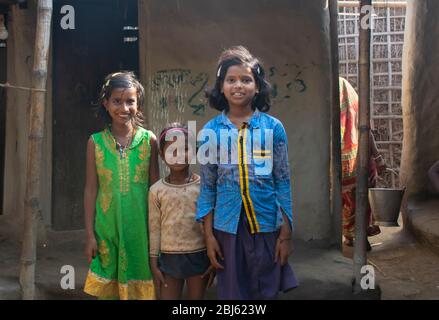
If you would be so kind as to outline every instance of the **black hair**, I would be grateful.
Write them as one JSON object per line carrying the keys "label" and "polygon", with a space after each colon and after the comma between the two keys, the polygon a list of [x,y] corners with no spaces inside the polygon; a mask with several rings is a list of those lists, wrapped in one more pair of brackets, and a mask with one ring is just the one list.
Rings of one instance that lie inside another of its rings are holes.
{"label": "black hair", "polygon": [[184,132],[185,136],[186,144],[188,141],[188,127],[185,125],[179,122],[175,122],[168,124],[161,132],[159,138],[159,148],[162,153],[165,145],[167,141],[166,140],[166,132],[172,129],[183,129],[182,132]]}
{"label": "black hair", "polygon": [[271,95],[271,86],[265,78],[265,72],[261,62],[248,51],[248,49],[242,46],[234,46],[222,52],[219,59],[216,75],[216,80],[214,86],[209,90],[206,93],[210,106],[220,111],[229,111],[229,105],[227,99],[221,91],[224,80],[228,70],[231,66],[242,65],[250,68],[255,79],[255,81],[259,91],[254,97],[251,104],[253,110],[257,109],[263,112],[269,111],[271,104],[270,93]]}
{"label": "black hair", "polygon": [[98,117],[102,118],[107,125],[110,125],[112,122],[111,116],[103,105],[104,99],[109,99],[114,89],[122,89],[135,88],[137,93],[137,112],[133,118],[132,117],[133,126],[137,127],[142,125],[143,127],[144,119],[143,115],[141,111],[143,108],[145,97],[145,91],[142,85],[136,77],[134,73],[129,71],[122,71],[107,75],[104,80],[104,83],[101,89],[99,96],[99,108],[97,113]]}

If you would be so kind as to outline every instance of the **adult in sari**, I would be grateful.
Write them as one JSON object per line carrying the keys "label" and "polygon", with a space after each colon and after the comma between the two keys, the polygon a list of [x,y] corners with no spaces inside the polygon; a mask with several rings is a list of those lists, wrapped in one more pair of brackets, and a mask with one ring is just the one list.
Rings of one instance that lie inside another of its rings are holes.
{"label": "adult in sari", "polygon": [[[341,77],[339,83],[340,87],[341,129],[342,177],[342,215],[344,243],[347,246],[353,246],[355,231],[355,200],[357,176],[357,160],[359,136],[358,123],[358,96],[355,90],[349,82]],[[378,152],[372,132],[370,130],[369,135],[370,154],[369,169],[369,187],[372,188],[376,186],[376,182],[379,174],[381,174],[387,169],[383,157]],[[381,232],[379,226],[375,225],[369,205],[367,211],[368,222],[367,235],[372,236],[379,234]],[[368,241],[368,250],[372,249]]]}

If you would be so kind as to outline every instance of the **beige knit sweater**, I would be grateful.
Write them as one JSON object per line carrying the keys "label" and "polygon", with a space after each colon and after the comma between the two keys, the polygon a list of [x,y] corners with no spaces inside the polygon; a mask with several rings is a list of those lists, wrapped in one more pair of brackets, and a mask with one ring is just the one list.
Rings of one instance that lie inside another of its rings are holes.
{"label": "beige knit sweater", "polygon": [[160,252],[167,253],[191,253],[201,251],[206,248],[203,236],[199,225],[195,220],[196,202],[199,194],[200,186],[200,178],[198,175],[195,180],[187,184],[181,185],[176,185],[170,184],[161,179],[152,186],[149,191],[149,222],[150,256],[158,256]]}

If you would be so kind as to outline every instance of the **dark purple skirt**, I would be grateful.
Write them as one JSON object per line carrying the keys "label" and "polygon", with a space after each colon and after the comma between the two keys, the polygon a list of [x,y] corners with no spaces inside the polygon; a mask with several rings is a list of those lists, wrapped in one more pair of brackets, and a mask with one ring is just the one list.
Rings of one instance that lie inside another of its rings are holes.
{"label": "dark purple skirt", "polygon": [[218,260],[224,266],[224,270],[217,269],[217,281],[218,299],[223,300],[260,300],[277,299],[279,291],[286,292],[297,287],[297,281],[291,266],[287,263],[283,266],[280,265],[280,261],[274,263],[276,241],[278,237],[279,231],[268,233],[260,233],[252,235],[249,230],[249,225],[245,214],[241,212],[241,216],[236,235],[220,231],[214,229],[214,233],[224,256],[224,260]]}

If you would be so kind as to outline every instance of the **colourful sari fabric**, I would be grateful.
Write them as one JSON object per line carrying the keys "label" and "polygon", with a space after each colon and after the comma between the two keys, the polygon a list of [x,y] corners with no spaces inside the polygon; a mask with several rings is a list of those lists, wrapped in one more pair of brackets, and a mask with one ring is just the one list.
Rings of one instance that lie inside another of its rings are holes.
{"label": "colourful sari fabric", "polygon": [[[356,194],[356,188],[342,192],[342,206],[343,204],[342,212],[343,230],[343,234],[346,238],[350,239],[354,239],[355,235],[355,216]],[[374,226],[374,219],[371,210],[370,206],[368,203],[367,214],[368,224],[367,235],[372,236],[381,232],[378,226]]]}
{"label": "colourful sari fabric", "polygon": [[[358,96],[355,90],[347,80],[340,78],[339,85],[340,85],[341,131],[341,147],[342,169],[342,210],[343,234],[346,238],[353,239],[355,234],[355,204],[357,159],[359,138],[358,123]],[[369,177],[377,175],[375,161],[371,158],[369,163]],[[374,221],[370,206],[368,206],[367,214],[369,225],[373,225]],[[375,233],[379,232],[379,228],[368,228]],[[370,185],[369,187],[375,187]]]}
{"label": "colourful sari fabric", "polygon": [[340,78],[340,104],[341,112],[340,116],[341,122],[341,137],[342,171],[342,186],[343,190],[349,190],[356,187],[356,177],[357,157],[359,137],[358,134],[358,96],[355,90],[346,79]]}
{"label": "colourful sari fabric", "polygon": [[116,148],[116,143],[109,129],[92,135],[95,146],[96,167],[97,171],[99,186],[96,202],[95,233],[98,246],[98,253],[91,263],[84,289],[86,293],[104,299],[155,299],[155,292],[149,264],[147,212],[149,182],[150,138],[151,132],[138,127],[131,145],[125,155],[121,155]]}

